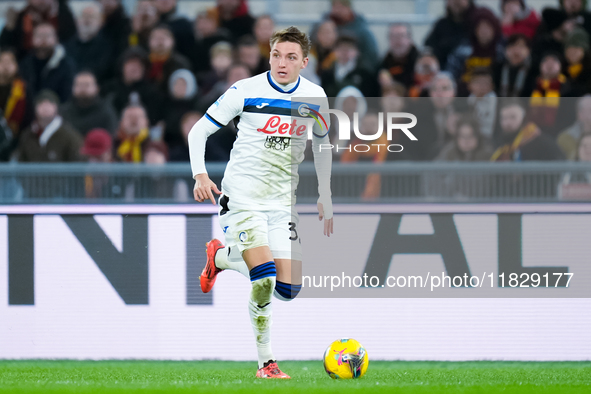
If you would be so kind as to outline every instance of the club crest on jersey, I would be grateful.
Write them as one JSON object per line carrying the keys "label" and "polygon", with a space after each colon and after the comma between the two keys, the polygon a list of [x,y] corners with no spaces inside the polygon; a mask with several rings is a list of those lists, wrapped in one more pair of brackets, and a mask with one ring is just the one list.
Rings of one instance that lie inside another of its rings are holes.
{"label": "club crest on jersey", "polygon": [[290,135],[303,136],[306,132],[307,126],[304,124],[297,125],[297,119],[293,119],[291,123],[281,123],[281,119],[280,116],[273,116],[268,119],[264,127],[262,128],[258,128],[257,131],[262,132],[266,134],[271,134]]}
{"label": "club crest on jersey", "polygon": [[239,239],[243,244],[247,239],[248,237],[246,231],[245,233],[244,231],[239,233]]}
{"label": "club crest on jersey", "polygon": [[266,139],[265,144],[265,148],[280,151],[284,151],[289,147],[291,142],[291,137],[269,136]]}

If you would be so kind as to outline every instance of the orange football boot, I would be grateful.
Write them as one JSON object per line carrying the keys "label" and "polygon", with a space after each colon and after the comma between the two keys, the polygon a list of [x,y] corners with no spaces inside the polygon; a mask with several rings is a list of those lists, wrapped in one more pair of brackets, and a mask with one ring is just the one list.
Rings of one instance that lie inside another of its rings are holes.
{"label": "orange football boot", "polygon": [[215,283],[217,275],[223,270],[216,267],[215,264],[215,256],[218,250],[225,247],[218,239],[212,239],[210,242],[206,243],[206,247],[207,259],[206,264],[199,278],[200,280],[200,285],[203,292],[206,293],[210,292]]}
{"label": "orange football boot", "polygon": [[291,377],[280,370],[276,362],[271,362],[264,367],[257,370],[256,378],[280,379],[291,379]]}

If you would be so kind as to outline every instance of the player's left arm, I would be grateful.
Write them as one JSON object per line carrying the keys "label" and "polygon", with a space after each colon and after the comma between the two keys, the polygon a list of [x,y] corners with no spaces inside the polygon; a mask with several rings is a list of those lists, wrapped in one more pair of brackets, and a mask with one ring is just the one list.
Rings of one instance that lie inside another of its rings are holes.
{"label": "player's left arm", "polygon": [[328,132],[330,128],[330,118],[327,111],[328,107],[328,100],[324,97],[324,104],[321,105],[320,112],[326,121],[326,126],[323,121],[319,123],[314,122],[312,143],[314,162],[318,180],[318,186],[319,198],[317,203],[320,221],[324,220],[324,234],[329,237],[333,232],[333,213],[331,187],[332,147],[328,136]]}

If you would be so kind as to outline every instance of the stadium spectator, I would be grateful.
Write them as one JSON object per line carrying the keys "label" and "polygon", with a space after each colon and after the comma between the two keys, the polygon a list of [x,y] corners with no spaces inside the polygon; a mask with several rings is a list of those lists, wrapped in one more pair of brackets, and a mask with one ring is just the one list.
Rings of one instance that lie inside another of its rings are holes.
{"label": "stadium spectator", "polygon": [[271,50],[270,41],[272,35],[275,29],[275,25],[273,20],[270,15],[265,14],[258,17],[255,22],[254,29],[254,36],[258,44],[260,53],[263,58],[268,62],[270,58],[270,54]]}
{"label": "stadium spectator", "polygon": [[[359,89],[353,86],[347,86],[338,92],[334,101],[334,108],[344,112],[350,120],[354,119],[354,113],[358,113],[358,118],[362,119],[365,115],[368,109],[368,101]],[[338,148],[334,151],[334,156],[340,156],[349,145],[350,141],[347,139],[340,140],[338,137],[341,135],[338,122],[336,122],[330,131],[330,136],[331,144]],[[349,125],[350,129],[350,135],[353,135],[354,131],[352,121]],[[312,150],[308,150],[311,159]]]}
{"label": "stadium spectator", "polygon": [[184,16],[178,13],[177,6],[177,0],[153,0],[159,17],[159,23],[168,26],[174,37],[175,45],[175,49],[182,55],[188,58],[192,55],[191,51],[194,44],[193,29],[192,23]]}
{"label": "stadium spectator", "polygon": [[229,41],[230,37],[229,33],[223,29],[218,28],[217,20],[208,13],[206,12],[201,12],[196,16],[194,27],[194,45],[189,58],[193,66],[194,71],[197,73],[205,72],[211,70],[210,52],[213,45],[221,41]]}
{"label": "stadium spectator", "polygon": [[591,135],[591,95],[587,95],[577,100],[577,109],[576,122],[558,135],[557,142],[562,151],[565,155],[567,159],[572,160],[576,159],[578,141],[585,135]]}
{"label": "stadium spectator", "polygon": [[102,6],[103,18],[103,24],[100,32],[103,36],[107,40],[112,51],[113,59],[118,59],[128,46],[129,44],[128,40],[131,33],[131,20],[126,14],[125,10],[121,3],[121,0],[98,0]]}
{"label": "stadium spectator", "polygon": [[403,84],[406,89],[410,88],[414,82],[414,72],[415,66],[418,56],[418,51],[415,46],[412,39],[412,34],[410,25],[404,23],[390,24],[389,31],[389,50],[378,68],[387,70],[392,79]]}
{"label": "stadium spectator", "polygon": [[533,39],[540,24],[540,18],[536,11],[531,8],[527,5],[526,0],[501,0],[501,19],[503,35],[507,38],[515,34],[522,34],[530,40]]}
{"label": "stadium spectator", "polygon": [[228,31],[229,31],[232,40],[235,44],[243,35],[252,35],[255,22],[254,18],[249,13],[248,6],[246,0],[216,0],[216,7],[208,10],[208,11],[217,21],[218,26]]}
{"label": "stadium spectator", "polygon": [[107,96],[113,105],[118,115],[121,115],[125,107],[132,103],[145,106],[150,120],[150,124],[155,124],[163,118],[163,94],[151,83],[146,80],[145,76],[147,65],[147,54],[140,48],[129,48],[123,55],[121,71],[121,78],[113,81],[107,89]]}
{"label": "stadium spectator", "polygon": [[[206,162],[227,162],[230,157],[230,152],[236,137],[237,132],[232,122],[231,123],[226,126],[221,128],[209,137],[206,144],[206,149],[205,158]],[[182,144],[175,144],[170,146],[170,161],[181,162],[189,162],[188,137],[190,130],[203,115],[201,112],[193,111],[187,113],[181,118],[180,125],[182,136]]]}
{"label": "stadium spectator", "polygon": [[[91,163],[109,163],[113,162],[113,156],[112,147],[113,143],[111,134],[103,129],[97,128],[90,131],[86,136],[81,151],[82,158]],[[123,189],[116,178],[101,174],[87,174],[84,178],[84,194],[86,198],[121,198]]]}
{"label": "stadium spectator", "polygon": [[43,90],[35,97],[35,116],[32,123],[28,128],[24,130],[21,136],[18,147],[17,159],[21,162],[72,162],[80,160],[80,150],[82,143],[82,139],[77,131],[70,127],[58,114],[59,97],[53,92],[48,90]]}
{"label": "stadium spectator", "polygon": [[444,147],[436,159],[442,161],[462,161],[466,162],[477,161],[487,161],[491,159],[492,151],[484,136],[479,131],[479,121],[470,116],[461,116],[457,123],[457,130],[453,140]]}
{"label": "stadium spectator", "polygon": [[[559,186],[559,198],[566,200],[583,200],[588,201],[591,197],[591,173],[582,169],[581,170],[568,172],[562,178],[561,184]],[[579,162],[591,162],[591,134],[584,134],[579,140],[575,149],[576,153],[573,159]]]}
{"label": "stadium spectator", "polygon": [[102,17],[100,6],[96,3],[89,3],[82,11],[77,20],[78,33],[65,44],[66,53],[75,61],[78,71],[83,70],[87,70],[92,71],[100,84],[104,83],[107,78],[113,77],[113,57],[112,48],[109,41],[100,33],[102,22]]}
{"label": "stadium spectator", "polygon": [[403,112],[406,106],[407,100],[405,99],[407,96],[407,92],[405,88],[402,84],[396,82],[389,86],[384,90],[382,91],[382,95],[380,99],[380,105],[383,113],[394,112]]}
{"label": "stadium spectator", "polygon": [[[380,98],[379,107],[384,114],[406,112],[409,110],[412,112],[412,108],[409,109],[411,103],[407,98],[407,92],[404,86],[397,82],[391,85],[386,87],[382,90],[382,97]],[[407,137],[403,136],[404,133],[399,129],[393,129],[389,144],[394,144],[399,143],[402,141],[408,141]],[[392,152],[388,152],[387,160],[391,161],[404,159],[405,153],[394,150]],[[401,124],[408,123],[408,118],[398,120],[395,117],[392,122]],[[384,124],[387,125],[387,118],[383,117]],[[387,128],[384,128],[384,132],[386,132]]]}
{"label": "stadium spectator", "polygon": [[321,84],[325,91],[328,97],[335,97],[341,89],[347,86],[355,86],[362,92],[365,97],[377,97],[379,94],[379,86],[374,72],[364,63],[359,51],[356,39],[351,36],[343,35],[338,38],[335,48],[336,61],[331,68],[325,71],[321,75]]}
{"label": "stadium spectator", "polygon": [[195,78],[189,70],[183,69],[179,69],[172,74],[169,81],[169,98],[166,105],[164,122],[165,124],[164,141],[170,146],[181,144],[184,140],[180,129],[180,121],[186,112],[194,111],[196,107],[197,86]]}
{"label": "stadium spectator", "polygon": [[[145,189],[142,193],[145,197],[146,193],[149,198],[171,198],[174,194],[178,192],[176,182],[184,182],[180,179],[176,180],[162,176],[156,173],[147,177],[144,181]],[[160,166],[167,164],[169,152],[167,145],[161,141],[151,141],[146,144],[144,155],[144,164]]]}
{"label": "stadium spectator", "polygon": [[503,56],[502,37],[502,33],[500,24],[496,16],[487,8],[479,8],[472,13],[472,18],[469,39],[464,39],[454,50],[448,57],[446,68],[454,77],[458,83],[458,96],[464,97],[468,95],[467,84],[469,83],[471,74],[474,69],[478,67],[487,67],[491,68],[496,63],[502,61]]}
{"label": "stadium spectator", "polygon": [[569,34],[566,39],[564,56],[566,60],[564,70],[564,74],[568,79],[570,86],[569,96],[581,96],[591,92],[591,56],[589,52],[590,48],[590,43],[589,36],[583,28],[577,26]]}
{"label": "stadium spectator", "polygon": [[113,142],[111,133],[104,129],[96,128],[89,131],[84,138],[84,143],[81,149],[81,154],[83,158],[89,162],[96,163],[109,163],[113,161],[113,156],[112,152]]}
{"label": "stadium spectator", "polygon": [[19,75],[19,69],[15,54],[11,51],[6,50],[0,52],[0,103],[1,117],[5,119],[7,125],[10,129],[12,136],[15,137],[27,126],[30,121],[31,112],[28,96],[27,84]]}
{"label": "stadium spectator", "polygon": [[540,64],[540,76],[536,79],[536,84],[532,93],[530,102],[531,110],[531,119],[545,132],[554,137],[559,130],[562,125],[558,116],[561,103],[561,98],[570,88],[566,78],[561,72],[561,63],[559,54],[553,52],[549,52],[544,55]]}
{"label": "stadium spectator", "polygon": [[429,49],[420,55],[415,65],[413,80],[413,84],[408,91],[408,96],[413,98],[420,97],[428,97],[430,86],[434,76],[440,72],[439,63],[437,59]]}
{"label": "stadium spectator", "polygon": [[[180,124],[180,139],[183,143],[169,143],[169,161],[174,162],[189,162],[188,135],[191,129],[196,122],[200,120],[203,115],[200,112],[192,111],[184,114],[179,123]],[[173,140],[178,140],[179,138],[174,137]]]}
{"label": "stadium spectator", "polygon": [[446,69],[448,57],[459,43],[470,37],[470,31],[469,24],[472,14],[476,9],[473,0],[446,0],[446,15],[437,21],[425,41],[425,46],[430,47],[439,61],[441,69]]}
{"label": "stadium spectator", "polygon": [[313,37],[310,55],[316,58],[316,74],[321,75],[323,71],[330,69],[336,61],[336,56],[334,50],[338,35],[337,27],[333,20],[328,19],[320,23]]}
{"label": "stadium spectator", "polygon": [[526,110],[522,102],[515,98],[511,98],[501,102],[500,109],[500,118],[499,122],[502,130],[502,145],[491,155],[491,161],[515,161],[550,160],[562,160],[564,157],[560,149],[552,139],[543,133],[535,123],[527,120],[526,115]]}
{"label": "stadium spectator", "polygon": [[[588,134],[581,137],[579,141],[577,152],[577,160],[584,162],[591,162],[591,134]],[[591,184],[591,177],[588,176],[587,182]]]}
{"label": "stadium spectator", "polygon": [[453,139],[456,131],[457,111],[454,104],[456,95],[456,85],[452,75],[447,72],[440,72],[434,77],[429,89],[430,99],[428,100],[420,101],[419,105],[416,110],[417,118],[422,120],[416,126],[417,134],[421,136],[418,140],[408,144],[405,148],[405,156],[410,160],[431,160],[435,158],[446,144]]}
{"label": "stadium spectator", "polygon": [[567,17],[575,23],[581,26],[587,33],[591,35],[591,13],[587,9],[587,0],[559,0],[560,8],[562,10],[566,13]]}
{"label": "stadium spectator", "polygon": [[23,61],[21,65],[21,74],[23,78],[27,83],[34,95],[42,90],[47,89],[51,90],[58,94],[59,98],[63,102],[67,100],[71,94],[73,78],[75,71],[75,63],[66,53],[64,47],[58,43],[56,32],[54,26],[48,23],[41,23],[34,28],[32,41],[33,51]]}
{"label": "stadium spectator", "polygon": [[564,43],[568,34],[574,28],[575,23],[569,19],[564,11],[550,8],[545,8],[542,12],[542,23],[536,35],[535,40],[532,46],[532,52],[533,64],[539,64],[544,53],[551,51],[562,54],[564,51]]}
{"label": "stadium spectator", "polygon": [[191,69],[191,64],[187,58],[175,51],[175,44],[174,37],[168,27],[162,25],[153,29],[150,35],[149,44],[150,51],[149,58],[149,66],[147,72],[147,79],[158,87],[162,93],[168,91],[168,82],[173,72],[179,69]]}
{"label": "stadium spectator", "polygon": [[144,152],[147,145],[150,141],[149,139],[148,120],[146,112],[144,108],[136,104],[132,104],[124,109],[115,145],[116,156],[117,160],[124,162],[129,162],[138,163],[144,161]]}
{"label": "stadium spectator", "polygon": [[372,68],[379,63],[377,44],[375,38],[370,30],[367,22],[363,16],[355,12],[352,8],[352,0],[331,0],[332,5],[330,13],[324,16],[322,20],[330,19],[336,23],[339,35],[347,35],[355,37],[359,45],[358,46],[361,56]]}
{"label": "stadium spectator", "polygon": [[237,42],[237,54],[238,62],[246,65],[249,69],[251,75],[257,75],[266,71],[269,70],[269,64],[268,57],[266,58],[261,55],[259,45],[254,37],[245,35]]}
{"label": "stadium spectator", "polygon": [[[355,136],[352,140],[347,150],[346,148],[341,157],[341,162],[345,163],[360,162],[370,162],[376,164],[385,162],[388,155],[388,150],[384,148],[390,144],[384,131],[379,138],[373,141],[371,145]],[[361,194],[362,200],[370,201],[379,198],[381,193],[381,177],[379,173],[371,173],[366,176],[365,186]],[[369,110],[361,120],[360,118],[359,132],[364,135],[375,135],[378,129],[385,127],[380,125],[379,120],[378,113]],[[367,151],[363,148],[356,151],[355,147],[359,144],[367,145],[369,148]]]}
{"label": "stadium spectator", "polygon": [[248,78],[252,76],[248,67],[245,65],[238,63],[230,66],[224,79],[217,82],[208,93],[199,99],[198,108],[204,112],[223,94],[235,83],[240,80]]}
{"label": "stadium spectator", "polygon": [[[12,130],[9,129],[4,118],[0,118],[0,162],[5,162],[9,160],[15,148],[18,141],[13,135]],[[0,181],[0,190],[5,191],[4,186]]]}
{"label": "stadium spectator", "polygon": [[148,164],[153,164],[160,165],[165,164],[168,160],[168,147],[164,142],[160,141],[149,141],[146,145],[144,152],[144,162]]}
{"label": "stadium spectator", "polygon": [[467,101],[473,112],[473,116],[478,123],[478,127],[479,133],[488,141],[492,141],[494,131],[497,117],[497,97],[494,91],[493,79],[490,69],[486,68],[476,68],[472,73],[468,86],[470,93]]}
{"label": "stadium spectator", "polygon": [[498,97],[530,97],[534,87],[537,71],[532,63],[530,46],[528,38],[521,34],[513,34],[507,41],[505,49],[504,60],[496,65],[494,78]]}
{"label": "stadium spectator", "polygon": [[51,24],[57,32],[56,41],[58,38],[60,42],[65,42],[76,34],[76,26],[73,15],[66,1],[54,0],[27,0],[26,7],[19,12],[10,7],[5,16],[6,22],[0,36],[0,45],[3,49],[12,48],[17,55],[17,59],[21,60],[30,50],[34,48],[33,37],[35,28],[42,24]]}
{"label": "stadium spectator", "polygon": [[95,77],[90,71],[82,71],[77,74],[74,79],[72,97],[61,107],[60,112],[63,118],[84,136],[91,130],[97,128],[105,129],[114,135],[117,127],[117,116],[113,107],[99,95],[99,87]]}
{"label": "stadium spectator", "polygon": [[433,104],[434,110],[431,116],[434,122],[437,135],[437,152],[448,142],[452,139],[456,132],[455,122],[457,119],[456,109],[454,105],[457,90],[457,86],[451,74],[443,72],[440,72],[435,78],[431,86],[430,93],[431,100],[429,101]]}
{"label": "stadium spectator", "polygon": [[132,47],[136,46],[140,46],[147,51],[149,47],[149,39],[152,29],[158,25],[159,18],[157,10],[153,1],[149,0],[141,0],[137,2],[136,12],[132,17],[131,25],[132,29],[128,39],[128,45]]}
{"label": "stadium spectator", "polygon": [[204,72],[197,75],[197,79],[198,81],[200,94],[204,96],[220,81],[224,80],[229,69],[233,62],[232,47],[228,42],[219,42],[212,46],[210,53],[211,69],[210,71]]}
{"label": "stadium spectator", "polygon": [[358,113],[359,118],[363,118],[368,110],[368,105],[367,100],[361,91],[356,86],[347,86],[337,93],[334,106],[337,109],[344,112],[350,119],[353,119],[354,113]]}

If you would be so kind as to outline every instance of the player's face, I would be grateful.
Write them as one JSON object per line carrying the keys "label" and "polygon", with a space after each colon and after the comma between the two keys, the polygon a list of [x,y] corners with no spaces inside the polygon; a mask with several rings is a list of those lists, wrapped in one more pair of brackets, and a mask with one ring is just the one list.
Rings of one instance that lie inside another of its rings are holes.
{"label": "player's face", "polygon": [[293,83],[298,79],[300,71],[308,65],[308,57],[304,58],[302,48],[298,43],[288,42],[280,42],[274,44],[271,50],[270,62],[271,74],[272,76],[278,83],[285,84]]}

